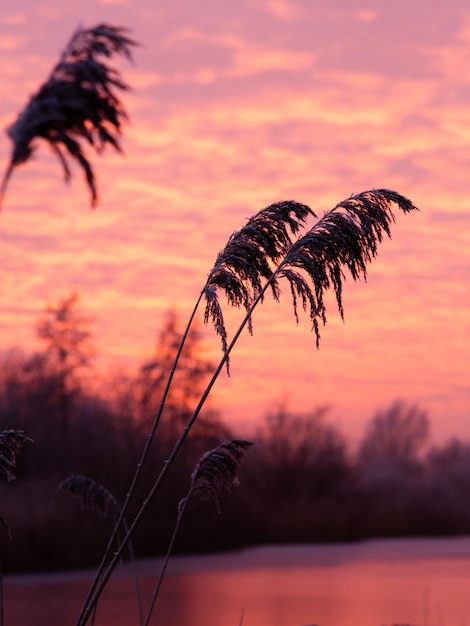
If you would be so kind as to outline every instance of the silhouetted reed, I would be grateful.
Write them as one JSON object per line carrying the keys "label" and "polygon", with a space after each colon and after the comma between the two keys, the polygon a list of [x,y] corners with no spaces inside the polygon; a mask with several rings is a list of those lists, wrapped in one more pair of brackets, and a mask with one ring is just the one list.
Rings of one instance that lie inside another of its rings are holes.
{"label": "silhouetted reed", "polygon": [[[102,518],[107,518],[116,519],[119,513],[121,508],[115,496],[106,488],[91,478],[79,475],[73,475],[61,482],[58,487],[57,492],[67,494],[75,498],[79,503],[82,509],[94,513]],[[134,582],[135,586],[139,623],[142,626],[143,620],[140,592],[136,567],[134,551],[130,541],[128,545],[130,560],[133,568]],[[127,525],[124,519],[124,529],[127,530]],[[97,605],[95,603],[94,612],[96,612]]]}
{"label": "silhouetted reed", "polygon": [[116,518],[120,507],[116,499],[111,492],[91,478],[78,475],[73,475],[61,482],[58,487],[58,493],[65,493],[77,499],[82,509],[92,512],[103,518]]}
{"label": "silhouetted reed", "polygon": [[[10,481],[15,480],[16,476],[13,472],[16,466],[17,456],[23,447],[24,443],[32,440],[25,435],[22,430],[9,429],[0,432],[0,476]],[[0,551],[0,626],[3,626],[4,622],[3,582],[3,574],[2,555]],[[7,522],[1,515],[0,517],[0,524],[6,531],[9,538],[11,538],[11,532]]]}
{"label": "silhouetted reed", "polygon": [[216,505],[218,511],[220,512],[220,507],[219,496],[222,491],[229,490],[234,485],[239,485],[237,473],[239,467],[245,456],[247,451],[254,443],[244,440],[233,440],[221,444],[216,448],[204,454],[196,465],[191,477],[191,484],[187,496],[180,503],[180,509],[185,505],[190,496],[194,495],[198,495],[205,499],[213,501]]}
{"label": "silhouetted reed", "polygon": [[[279,300],[281,292],[278,280],[284,278],[288,281],[291,291],[295,316],[298,322],[298,300],[305,311],[308,307],[318,346],[319,338],[319,321],[326,324],[325,292],[332,287],[336,296],[339,312],[343,318],[342,289],[345,268],[349,271],[354,280],[366,277],[368,263],[376,256],[378,245],[382,240],[384,234],[391,236],[390,227],[394,219],[392,204],[396,204],[404,213],[417,209],[410,200],[387,188],[363,192],[339,203],[322,217],[309,231],[292,244],[284,238],[278,256],[269,259],[276,262],[284,251],[284,257],[270,274],[266,262],[251,265],[249,260],[259,254],[256,237],[252,240],[237,236],[230,239],[226,248],[219,256],[204,291],[206,302],[205,321],[211,320],[217,333],[222,337],[223,349],[227,351],[225,326],[221,308],[218,302],[217,289],[222,289],[226,294],[228,303],[235,306],[243,305],[248,315],[248,324],[251,324],[251,307],[263,298],[268,286],[271,290],[275,299]],[[313,211],[304,205],[286,202],[273,205],[289,209],[302,207],[292,232],[297,233],[301,225]],[[269,215],[263,221],[264,228],[269,229],[267,223],[271,222],[273,229],[279,230],[279,212],[273,220]],[[267,279],[263,287],[261,283],[262,278]]]}
{"label": "silhouetted reed", "polygon": [[62,165],[66,182],[70,181],[71,171],[66,157],[72,157],[83,169],[90,192],[92,206],[96,205],[98,198],[95,173],[79,141],[84,140],[99,153],[108,145],[121,152],[120,137],[122,123],[128,116],[115,91],[128,89],[118,72],[102,61],[102,57],[109,58],[115,54],[122,54],[131,61],[131,48],[137,44],[125,35],[127,29],[101,24],[91,29],[78,28],[65,48],[58,62],[47,79],[33,96],[7,132],[13,143],[13,150],[0,190],[0,207],[10,177],[14,169],[30,159],[36,148],[37,139],[45,140],[56,155]]}
{"label": "silhouetted reed", "polygon": [[[263,209],[249,219],[246,225],[230,237],[225,247],[218,255],[203,291],[206,304],[204,319],[206,323],[211,320],[217,333],[221,338],[223,351],[227,351],[227,336],[222,309],[218,296],[218,290],[223,290],[230,306],[242,307],[248,312],[254,300],[263,290],[263,281],[269,281],[277,264],[285,256],[292,244],[292,235],[297,235],[308,218],[316,215],[308,206],[294,201],[285,201],[273,204]],[[274,298],[279,299],[279,290],[276,282],[272,279],[270,283]],[[249,322],[249,330],[252,331],[251,316]]]}
{"label": "silhouetted reed", "polygon": [[0,432],[0,475],[10,481],[15,480],[16,477],[13,471],[16,465],[17,454],[18,455],[26,441],[33,441],[25,435],[22,430],[9,429]]}
{"label": "silhouetted reed", "polygon": [[[238,307],[242,306],[247,310],[262,290],[262,279],[269,280],[277,262],[284,257],[292,244],[292,236],[297,234],[310,215],[314,216],[313,211],[305,205],[294,201],[286,201],[272,204],[259,211],[256,215],[249,219],[244,227],[231,235],[225,247],[218,255],[215,263],[190,315],[173,363],[154,419],[119,517],[110,540],[110,545],[113,545],[145,464],[165,406],[182,351],[202,299],[206,298],[205,322],[212,320],[216,332],[221,338],[224,355],[224,359],[217,371],[215,377],[220,373],[220,369],[225,365],[229,373],[229,353],[226,330],[217,290],[219,288],[225,291],[230,304]],[[169,468],[193,423],[184,430],[183,438],[178,441],[166,466]],[[103,572],[111,552],[107,551],[104,555],[99,571]],[[157,479],[154,490],[159,488],[164,475]],[[147,505],[134,520],[137,524]],[[248,317],[248,324],[251,332],[251,317]],[[90,598],[94,591],[93,585],[89,592]],[[205,402],[206,394],[201,405]],[[147,503],[152,499],[153,493]]]}
{"label": "silhouetted reed", "polygon": [[[228,373],[230,355],[245,327],[252,334],[252,315],[269,290],[276,301],[280,299],[282,281],[286,281],[291,295],[295,321],[299,320],[299,308],[307,310],[318,347],[321,327],[327,320],[325,293],[333,289],[340,316],[344,316],[342,297],[343,282],[347,273],[355,280],[366,277],[368,265],[375,256],[384,236],[390,236],[395,207],[406,213],[416,209],[410,200],[389,189],[375,189],[352,196],[338,204],[309,228],[307,222],[316,217],[312,209],[295,201],[278,202],[263,209],[232,235],[218,256],[196,301],[169,373],[164,391],[124,503],[117,512],[117,519],[106,550],[78,617],[77,626],[85,625],[140,521],[159,489],[199,415],[222,369],[226,367]],[[96,175],[79,141],[84,140],[99,152],[109,145],[121,151],[119,140],[122,123],[127,114],[115,91],[127,88],[116,71],[102,62],[101,57],[109,58],[117,52],[131,59],[131,47],[137,44],[126,36],[124,29],[103,24],[87,30],[77,29],[49,78],[7,131],[13,142],[13,151],[0,191],[0,202],[13,169],[28,161],[36,146],[36,139],[45,139],[60,160],[67,181],[71,173],[66,157],[74,159],[84,171],[93,207],[97,201]],[[127,529],[125,516],[143,468],[148,462],[148,453],[162,415],[184,345],[199,307],[205,301],[204,321],[212,324],[221,341],[223,354],[192,413],[164,464],[158,471],[149,492],[137,506],[137,512]],[[234,441],[222,445],[203,456],[193,473],[188,496],[180,502],[176,532],[190,494],[199,493],[217,501],[219,491],[233,483],[236,470],[250,443]],[[75,477],[74,481],[62,483],[62,487],[81,498],[87,507],[96,505],[94,499],[109,510],[115,510],[115,502],[87,479]],[[244,315],[232,338],[228,336],[219,295],[222,291],[229,307],[244,309]],[[123,527],[125,535],[122,540],[117,539]]]}
{"label": "silhouetted reed", "polygon": [[[405,213],[417,209],[410,200],[391,190],[377,189],[355,195],[339,203],[302,236],[293,243],[282,242],[283,251],[268,257],[278,262],[268,277],[265,264],[258,262],[252,271],[250,265],[238,260],[243,257],[256,257],[259,253],[259,241],[258,237],[244,238],[240,230],[229,239],[227,246],[221,253],[197,301],[181,343],[155,420],[151,430],[151,438],[154,435],[183,345],[201,298],[206,297],[206,320],[212,322],[217,333],[222,339],[223,355],[199,401],[168,458],[143,501],[122,543],[111,558],[109,553],[105,555],[99,573],[100,584],[91,588],[76,626],[85,626],[89,614],[108,581],[126,545],[161,485],[192,427],[197,419],[221,371],[227,364],[231,353],[244,327],[251,329],[251,317],[256,306],[263,301],[266,291],[270,289],[275,299],[279,299],[280,293],[279,280],[285,278],[289,283],[296,319],[299,299],[304,309],[308,309],[318,346],[319,338],[319,322],[326,324],[326,307],[323,294],[333,287],[340,315],[344,314],[341,297],[343,281],[347,269],[354,280],[366,277],[368,264],[377,254],[378,245],[385,235],[391,236],[390,225],[394,221],[393,204]],[[217,297],[217,288],[225,292],[229,305],[245,307],[245,315],[230,342],[226,338],[226,332],[221,307]],[[301,206],[300,218],[292,222],[291,203],[277,203],[283,209],[275,212],[274,228],[279,228],[279,221],[284,213],[287,226],[292,230],[291,223],[295,224],[296,234],[311,211],[308,207],[294,203],[294,207]],[[136,478],[146,460],[144,452],[122,511],[134,493]],[[263,213],[262,228],[269,226],[270,217]],[[218,272],[225,259],[230,271]],[[256,216],[250,221],[250,228],[257,224]],[[212,285],[212,276],[217,276],[217,281]],[[119,521],[114,532],[118,532]]]}
{"label": "silhouetted reed", "polygon": [[219,496],[221,492],[229,490],[233,486],[239,484],[237,473],[238,469],[245,457],[247,451],[254,444],[245,440],[233,440],[221,444],[214,449],[205,453],[199,460],[191,476],[191,482],[186,496],[179,502],[177,519],[168,547],[159,578],[154,591],[145,621],[143,626],[148,626],[163,580],[169,561],[177,534],[188,502],[191,497],[198,495],[204,499],[214,502],[220,514],[220,507]]}

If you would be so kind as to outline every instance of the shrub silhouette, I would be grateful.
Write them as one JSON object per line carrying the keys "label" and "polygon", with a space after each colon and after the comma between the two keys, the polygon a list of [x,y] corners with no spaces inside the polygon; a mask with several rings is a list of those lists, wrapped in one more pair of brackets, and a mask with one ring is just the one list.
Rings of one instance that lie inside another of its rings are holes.
{"label": "shrub silhouette", "polygon": [[396,402],[385,411],[377,414],[370,423],[368,429],[359,449],[359,461],[366,465],[374,462],[388,460],[392,462],[412,463],[417,460],[420,453],[427,442],[429,434],[429,422],[427,413],[416,406],[408,406],[401,402]]}
{"label": "shrub silhouette", "polygon": [[[340,202],[318,219],[311,208],[294,200],[278,202],[262,209],[232,236],[219,254],[198,296],[167,377],[158,407],[139,461],[106,550],[77,620],[77,626],[86,624],[123,553],[167,477],[203,408],[221,371],[229,366],[230,357],[244,328],[253,331],[253,314],[269,292],[278,301],[282,294],[281,285],[287,285],[292,301],[294,320],[298,321],[300,308],[308,313],[318,347],[320,339],[320,328],[327,323],[326,293],[331,289],[334,293],[339,314],[343,316],[342,290],[346,273],[356,280],[366,278],[368,265],[377,255],[379,245],[385,236],[390,236],[395,209],[408,213],[417,209],[409,199],[390,189],[373,189],[352,196]],[[14,145],[1,190],[2,196],[13,169],[29,160],[37,138],[46,139],[63,166],[66,179],[71,177],[66,155],[75,159],[84,170],[93,207],[97,200],[95,174],[80,144],[83,139],[99,151],[108,144],[120,150],[118,138],[125,112],[114,91],[126,88],[118,74],[100,60],[117,52],[129,56],[134,42],[124,35],[123,29],[103,24],[93,28],[76,32],[50,76],[8,131]],[[163,465],[156,471],[152,485],[146,494],[135,501],[143,471],[149,464],[151,446],[172,388],[175,373],[180,365],[184,346],[190,335],[197,310],[205,302],[205,321],[211,323],[220,339],[223,353]],[[228,337],[220,295],[225,295],[228,306],[243,309],[244,315],[232,338]],[[136,512],[122,541],[117,540],[132,502]]]}

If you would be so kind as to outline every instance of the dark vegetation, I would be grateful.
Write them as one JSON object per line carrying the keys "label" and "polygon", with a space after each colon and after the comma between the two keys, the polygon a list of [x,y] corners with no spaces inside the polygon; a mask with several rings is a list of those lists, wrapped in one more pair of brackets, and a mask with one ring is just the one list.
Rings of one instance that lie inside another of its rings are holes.
{"label": "dark vegetation", "polygon": [[[251,438],[256,444],[238,472],[243,487],[221,497],[220,513],[213,503],[194,498],[189,502],[173,549],[186,552],[226,549],[258,543],[359,540],[365,537],[460,534],[470,529],[470,444],[454,440],[435,448],[430,446],[428,417],[421,408],[397,402],[372,418],[357,448],[352,450],[342,433],[328,421],[327,408],[313,408],[309,414],[296,415],[283,408],[274,408]],[[59,483],[72,474],[88,476],[102,485],[122,503],[162,393],[166,373],[181,339],[177,315],[169,311],[158,337],[154,356],[139,367],[135,376],[105,381],[99,391],[90,393],[88,382],[93,375],[93,346],[89,320],[80,311],[75,293],[48,308],[37,324],[37,334],[43,349],[30,355],[13,349],[4,355],[0,373],[0,430],[21,429],[35,442],[25,444],[16,464],[16,481],[0,483],[1,514],[13,532],[10,540],[3,532],[2,549],[7,570],[37,570],[94,565],[110,534],[112,521],[82,510],[77,502],[58,492]],[[133,543],[138,556],[164,553],[173,532],[180,500],[187,494],[195,465],[206,451],[237,435],[223,424],[216,409],[205,409],[188,437],[185,454],[177,456],[156,504],[142,521]],[[154,479],[154,471],[168,456],[212,367],[205,357],[200,336],[193,329],[181,359],[175,392],[170,396],[138,489],[143,498]]]}
{"label": "dark vegetation", "polygon": [[[10,354],[5,360],[0,398],[0,417],[10,422],[2,435],[0,473],[9,481],[19,448],[27,442],[25,431],[37,442],[26,448],[17,490],[2,494],[3,513],[15,524],[16,538],[4,551],[12,569],[87,565],[95,560],[102,544],[105,550],[78,617],[77,626],[84,626],[94,616],[100,596],[126,551],[152,555],[166,546],[166,559],[144,625],[148,623],[178,530],[177,550],[208,550],[261,541],[297,541],[358,538],[367,534],[409,534],[428,501],[424,484],[436,485],[428,468],[438,462],[439,471],[455,458],[455,451],[438,450],[424,458],[418,454],[426,439],[427,419],[416,408],[397,405],[375,418],[356,455],[348,452],[343,436],[325,422],[321,409],[308,416],[293,416],[279,409],[267,418],[266,428],[258,434],[261,452],[243,469],[246,485],[217,518],[221,495],[238,480],[237,472],[252,442],[236,439],[219,442],[233,436],[207,408],[210,392],[244,330],[252,331],[252,315],[269,292],[277,302],[281,297],[281,283],[288,286],[295,320],[301,309],[308,314],[318,347],[321,327],[327,323],[326,292],[333,291],[339,313],[343,317],[342,289],[347,273],[354,281],[366,278],[368,265],[376,256],[380,242],[391,234],[395,208],[406,214],[417,209],[410,200],[395,191],[380,188],[350,196],[319,217],[309,206],[292,200],[277,202],[260,210],[227,240],[201,289],[183,332],[179,333],[171,317],[162,331],[156,357],[143,365],[135,377],[98,392],[85,383],[84,372],[91,366],[90,335],[86,320],[77,315],[74,295],[48,310],[48,316],[38,323],[38,337],[44,341],[44,350],[33,355]],[[121,125],[127,114],[117,94],[127,87],[108,60],[118,53],[130,59],[133,42],[122,28],[102,24],[90,29],[78,29],[64,50],[56,67],[7,131],[14,147],[0,187],[0,205],[12,172],[29,161],[39,142],[48,145],[60,160],[67,182],[71,174],[67,157],[83,169],[94,207],[98,199],[94,171],[84,150],[87,146],[101,152],[108,144],[119,150]],[[218,364],[208,364],[197,351],[198,340],[193,321],[202,304],[205,322],[212,325],[221,342],[222,356]],[[115,512],[111,532],[52,496],[59,481],[59,494],[79,496],[84,512]],[[224,320],[226,306],[243,311],[237,330],[229,337]],[[409,498],[421,496],[422,507],[409,513]],[[201,492],[212,500],[210,509],[192,497]],[[3,606],[0,586],[0,621],[3,625]],[[415,485],[415,492],[404,492],[403,485]]]}

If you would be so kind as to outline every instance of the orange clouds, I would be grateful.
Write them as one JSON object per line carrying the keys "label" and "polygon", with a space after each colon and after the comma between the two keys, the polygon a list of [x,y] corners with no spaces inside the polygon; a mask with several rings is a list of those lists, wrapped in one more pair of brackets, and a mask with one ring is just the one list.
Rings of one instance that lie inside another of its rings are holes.
{"label": "orange clouds", "polygon": [[[370,268],[368,284],[345,283],[346,325],[340,321],[333,302],[318,352],[306,319],[297,329],[292,314],[287,287],[281,305],[266,302],[255,316],[255,336],[243,338],[232,360],[232,379],[221,379],[214,396],[231,418],[255,418],[282,400],[295,411],[330,403],[336,416],[357,431],[373,411],[401,397],[429,409],[438,435],[461,429],[470,405],[468,373],[470,298],[467,288],[470,268],[468,155],[470,146],[466,67],[469,22],[456,0],[446,7],[447,22],[429,7],[420,22],[381,3],[371,11],[337,1],[323,11],[306,0],[293,3],[278,1],[192,5],[187,0],[154,8],[151,2],[106,3],[87,0],[79,7],[63,9],[58,2],[47,2],[41,11],[8,3],[0,22],[0,60],[2,64],[0,118],[6,126],[45,76],[72,30],[85,18],[90,25],[104,20],[130,26],[134,37],[145,45],[136,52],[136,67],[119,65],[134,90],[124,97],[132,120],[125,132],[125,157],[108,153],[94,157],[102,203],[95,212],[89,211],[86,190],[79,171],[68,188],[63,184],[59,164],[41,146],[34,161],[14,174],[0,218],[2,285],[0,292],[0,335],[3,345],[31,346],[33,321],[45,303],[75,287],[81,293],[83,305],[96,317],[101,364],[135,362],[145,356],[167,308],[174,305],[183,317],[189,312],[220,248],[250,215],[271,202],[291,197],[309,204],[320,214],[352,193],[375,187],[391,187],[411,198],[422,209],[418,215],[398,216],[391,241],[386,241]],[[6,136],[0,144],[0,162],[5,162],[10,148]],[[218,341],[206,330],[214,358],[219,355]]]}

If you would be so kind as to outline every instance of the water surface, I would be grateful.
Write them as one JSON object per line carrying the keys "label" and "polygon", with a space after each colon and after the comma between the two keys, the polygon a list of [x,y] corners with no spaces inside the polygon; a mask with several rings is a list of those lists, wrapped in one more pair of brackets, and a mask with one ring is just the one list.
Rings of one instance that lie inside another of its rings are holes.
{"label": "water surface", "polygon": [[[410,624],[418,626],[470,626],[470,539],[370,541],[352,544],[302,545],[258,547],[231,553],[191,557],[173,557],[151,623],[167,626],[239,626],[243,614],[243,626],[302,626],[313,624],[321,626],[391,626],[395,624]],[[5,581],[5,626],[73,626],[94,572],[74,572],[31,576],[12,576]],[[138,624],[134,583],[128,565],[116,572],[100,604],[95,626],[130,626]],[[139,561],[139,580],[146,608],[159,571],[160,559]]]}

